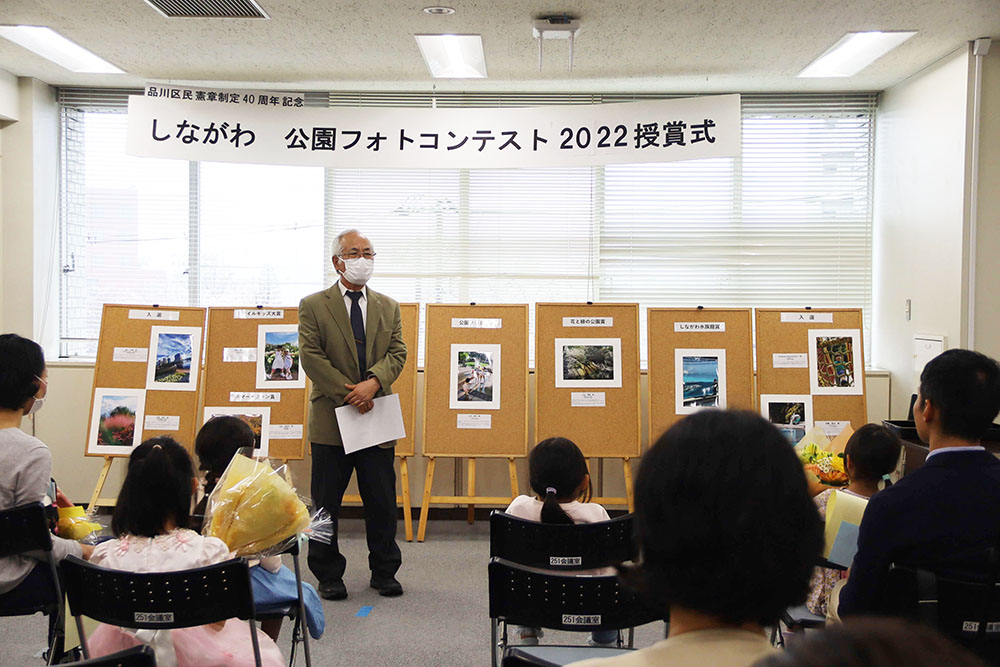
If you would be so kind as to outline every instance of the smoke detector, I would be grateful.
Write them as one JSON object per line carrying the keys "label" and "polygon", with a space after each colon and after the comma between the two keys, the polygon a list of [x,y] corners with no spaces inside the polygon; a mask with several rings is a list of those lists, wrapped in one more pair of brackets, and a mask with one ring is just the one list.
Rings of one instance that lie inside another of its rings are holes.
{"label": "smoke detector", "polygon": [[538,61],[539,71],[542,71],[543,55],[543,40],[564,39],[569,40],[568,72],[573,70],[573,53],[575,36],[579,33],[581,24],[580,20],[571,17],[564,13],[560,15],[545,16],[534,20],[532,24],[532,33],[538,44]]}

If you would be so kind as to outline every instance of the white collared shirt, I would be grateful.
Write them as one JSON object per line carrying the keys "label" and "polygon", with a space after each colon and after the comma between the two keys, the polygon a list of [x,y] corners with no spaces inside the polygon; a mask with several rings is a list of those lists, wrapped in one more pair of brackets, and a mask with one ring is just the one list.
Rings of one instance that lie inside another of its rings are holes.
{"label": "white collared shirt", "polygon": [[925,462],[938,453],[947,452],[961,452],[986,451],[984,446],[959,446],[957,447],[944,447],[931,450],[925,458]]}
{"label": "white collared shirt", "polygon": [[[362,295],[358,302],[361,311],[363,324],[366,332],[367,330],[367,287],[364,285],[360,291]],[[352,306],[352,299],[347,295],[348,289],[340,279],[337,284],[343,297],[349,320]]]}

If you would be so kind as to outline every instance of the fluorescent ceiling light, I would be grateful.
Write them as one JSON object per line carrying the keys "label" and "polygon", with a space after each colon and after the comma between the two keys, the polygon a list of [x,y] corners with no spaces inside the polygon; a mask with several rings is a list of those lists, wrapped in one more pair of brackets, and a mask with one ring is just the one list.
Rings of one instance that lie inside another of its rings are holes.
{"label": "fluorescent ceiling light", "polygon": [[414,35],[426,65],[432,76],[436,78],[487,78],[487,73],[481,35],[462,35],[444,34],[442,35]]}
{"label": "fluorescent ceiling light", "polygon": [[5,38],[73,72],[90,73],[106,73],[117,74],[124,73],[122,70],[49,28],[40,26],[0,26],[0,36]]}
{"label": "fluorescent ceiling light", "polygon": [[801,77],[849,77],[857,73],[888,52],[912,37],[917,32],[884,32],[874,31],[848,33],[822,55],[811,63],[796,76]]}

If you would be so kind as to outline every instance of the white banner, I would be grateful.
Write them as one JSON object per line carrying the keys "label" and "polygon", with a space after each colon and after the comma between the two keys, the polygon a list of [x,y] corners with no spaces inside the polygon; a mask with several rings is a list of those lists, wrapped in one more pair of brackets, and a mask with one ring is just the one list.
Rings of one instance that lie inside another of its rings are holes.
{"label": "white banner", "polygon": [[127,153],[138,156],[204,161],[358,168],[503,168],[558,167],[626,163],[652,163],[694,159],[738,156],[741,145],[740,95],[736,94],[611,104],[550,106],[517,108],[432,109],[422,108],[310,108],[252,103],[248,94],[228,96],[228,102],[177,98],[171,96],[130,96]]}

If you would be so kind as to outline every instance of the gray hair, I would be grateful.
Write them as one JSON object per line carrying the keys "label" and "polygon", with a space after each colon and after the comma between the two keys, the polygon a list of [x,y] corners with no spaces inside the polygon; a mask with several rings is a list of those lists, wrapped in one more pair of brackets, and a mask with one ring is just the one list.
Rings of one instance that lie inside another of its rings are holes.
{"label": "gray hair", "polygon": [[343,242],[345,238],[351,235],[358,235],[367,238],[357,229],[348,229],[339,233],[336,238],[333,245],[334,256],[340,256],[344,250],[343,246]]}

